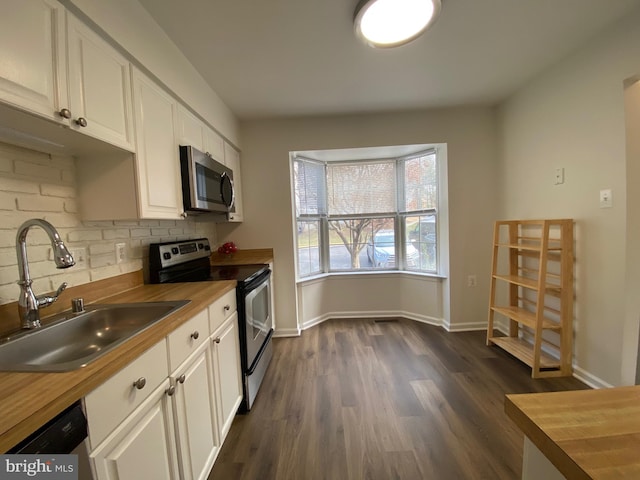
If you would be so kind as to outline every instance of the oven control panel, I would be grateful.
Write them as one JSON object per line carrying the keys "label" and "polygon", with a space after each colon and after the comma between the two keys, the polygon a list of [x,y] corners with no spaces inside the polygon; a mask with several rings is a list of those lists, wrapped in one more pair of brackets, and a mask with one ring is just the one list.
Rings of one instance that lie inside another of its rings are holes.
{"label": "oven control panel", "polygon": [[150,245],[149,256],[150,265],[154,265],[160,268],[165,268],[209,256],[211,252],[209,241],[205,238],[198,239],[179,242],[155,243]]}

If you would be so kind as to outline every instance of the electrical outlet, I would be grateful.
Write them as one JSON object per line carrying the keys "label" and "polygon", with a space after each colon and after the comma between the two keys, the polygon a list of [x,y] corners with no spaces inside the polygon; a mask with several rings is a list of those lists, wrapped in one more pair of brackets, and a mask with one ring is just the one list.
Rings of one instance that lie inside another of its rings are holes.
{"label": "electrical outlet", "polygon": [[605,190],[600,190],[600,208],[612,208],[612,190],[610,189],[603,189]]}
{"label": "electrical outlet", "polygon": [[116,262],[117,264],[124,263],[126,260],[126,244],[124,243],[118,243],[115,245],[116,249]]}
{"label": "electrical outlet", "polygon": [[470,287],[476,287],[477,285],[477,277],[474,273],[473,275],[468,275],[467,280],[467,286]]}

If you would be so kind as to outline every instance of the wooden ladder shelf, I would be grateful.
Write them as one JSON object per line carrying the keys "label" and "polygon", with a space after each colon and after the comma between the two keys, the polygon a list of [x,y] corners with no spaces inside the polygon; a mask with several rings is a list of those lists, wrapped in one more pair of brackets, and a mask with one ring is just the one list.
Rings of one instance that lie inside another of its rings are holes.
{"label": "wooden ladder shelf", "polygon": [[[487,345],[497,345],[532,368],[532,378],[572,376],[573,310],[573,276],[574,244],[572,219],[553,220],[524,220],[496,221],[494,228],[493,253],[487,340]],[[496,335],[496,314],[508,320],[508,334]]]}

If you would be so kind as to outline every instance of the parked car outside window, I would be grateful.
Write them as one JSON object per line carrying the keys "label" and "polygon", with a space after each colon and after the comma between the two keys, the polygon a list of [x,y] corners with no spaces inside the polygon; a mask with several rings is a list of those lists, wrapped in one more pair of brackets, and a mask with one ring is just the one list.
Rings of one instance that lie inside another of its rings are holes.
{"label": "parked car outside window", "polygon": [[[396,266],[395,257],[395,234],[393,230],[381,230],[374,235],[373,240],[368,242],[367,247],[367,256],[370,262],[373,267],[391,268]],[[407,241],[406,248],[406,260],[408,266],[413,267],[418,266],[419,257],[419,253],[411,243]]]}

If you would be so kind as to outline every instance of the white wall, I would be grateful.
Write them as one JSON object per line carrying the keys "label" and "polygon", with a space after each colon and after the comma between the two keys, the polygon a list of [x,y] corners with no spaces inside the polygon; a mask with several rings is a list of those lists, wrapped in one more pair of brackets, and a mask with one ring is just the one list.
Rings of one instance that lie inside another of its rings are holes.
{"label": "white wall", "polygon": [[442,294],[442,281],[438,278],[395,273],[357,275],[341,274],[307,281],[298,285],[298,311],[302,330],[330,318],[357,318],[402,317],[437,325],[443,325]]}
{"label": "white wall", "polygon": [[[49,239],[42,229],[35,227],[29,230],[27,237],[29,266],[36,293],[41,294],[55,290],[64,280],[72,286],[143,269],[143,261],[148,255],[148,244],[152,242],[173,241],[201,236],[208,237],[212,243],[216,242],[216,224],[186,220],[171,221],[159,220],[83,222],[79,216],[75,178],[75,162],[73,158],[50,155],[0,143],[0,304],[17,301],[19,289],[16,283],[19,276],[17,264],[16,239],[17,230],[24,221],[33,218],[43,218],[54,225],[69,248],[85,247],[87,255],[85,267],[77,266],[62,270],[56,269],[54,263],[49,257],[51,248]],[[116,264],[115,243],[126,243],[127,262]]]}
{"label": "white wall", "polygon": [[[640,72],[640,12],[639,10],[517,93],[500,108],[500,119],[502,156],[501,173],[501,216],[509,218],[574,218],[576,222],[576,263],[575,358],[577,372],[598,383],[618,385],[633,382],[632,375],[622,373],[623,359],[631,355],[635,366],[637,332],[633,345],[624,344],[625,322],[625,302],[627,194],[623,81]],[[599,191],[606,188],[613,189],[613,209],[599,209]],[[565,184],[553,185],[554,171],[558,166],[565,169]],[[638,269],[638,264],[627,267]]]}
{"label": "white wall", "polygon": [[[497,151],[495,111],[488,108],[455,108],[451,109],[370,115],[308,117],[274,120],[258,120],[241,123],[243,192],[245,206],[244,223],[240,225],[219,225],[218,230],[220,240],[233,240],[242,248],[274,247],[276,309],[278,327],[287,331],[297,331],[299,322],[296,297],[289,155],[289,151],[432,143],[446,143],[448,147],[449,220],[451,241],[449,285],[451,292],[451,301],[441,307],[450,313],[452,328],[457,324],[486,325],[490,266],[492,222],[497,218]],[[465,278],[469,274],[478,274],[478,288],[467,288]]]}

